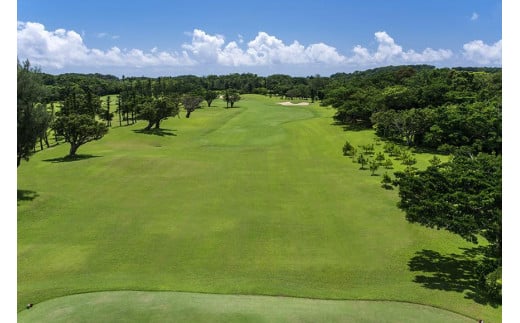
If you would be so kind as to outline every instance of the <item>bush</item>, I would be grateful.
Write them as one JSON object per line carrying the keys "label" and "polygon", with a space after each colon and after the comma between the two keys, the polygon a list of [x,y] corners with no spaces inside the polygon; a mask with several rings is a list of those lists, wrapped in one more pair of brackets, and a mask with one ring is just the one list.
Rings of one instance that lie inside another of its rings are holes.
{"label": "bush", "polygon": [[392,180],[390,176],[386,171],[383,175],[382,182],[381,180],[382,187],[388,190],[391,189],[393,189],[392,184]]}
{"label": "bush", "polygon": [[343,154],[344,156],[348,156],[352,157],[355,155],[356,151],[355,147],[348,141],[346,141],[343,147]]}

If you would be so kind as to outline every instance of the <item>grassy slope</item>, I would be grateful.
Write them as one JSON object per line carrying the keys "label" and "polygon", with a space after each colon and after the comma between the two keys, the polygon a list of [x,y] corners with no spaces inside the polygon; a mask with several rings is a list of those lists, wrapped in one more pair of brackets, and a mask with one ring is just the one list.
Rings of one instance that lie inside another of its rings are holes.
{"label": "grassy slope", "polygon": [[[409,224],[396,206],[396,192],[380,189],[380,178],[358,170],[359,166],[340,154],[346,137],[354,144],[371,142],[372,131],[344,133],[340,127],[331,126],[333,110],[320,107],[283,107],[264,97],[247,96],[233,109],[224,109],[221,100],[216,107],[196,111],[190,119],[171,118],[163,124],[163,137],[133,132],[144,127],[144,122],[128,127],[114,127],[104,139],[79,148],[78,153],[92,157],[72,162],[51,161],[66,154],[69,145],[62,145],[40,152],[18,169],[18,189],[36,192],[34,200],[18,201],[18,308],[29,302],[36,303],[50,298],[79,292],[109,290],[165,290],[245,294],[282,295],[322,298],[357,299],[391,299],[430,304],[491,321],[500,321],[500,310],[480,305],[460,292],[424,288],[413,280],[423,272],[410,272],[408,264],[416,252],[426,249],[444,254],[461,253],[460,247],[472,247],[454,235]],[[419,163],[424,166],[430,155],[418,155]]]}

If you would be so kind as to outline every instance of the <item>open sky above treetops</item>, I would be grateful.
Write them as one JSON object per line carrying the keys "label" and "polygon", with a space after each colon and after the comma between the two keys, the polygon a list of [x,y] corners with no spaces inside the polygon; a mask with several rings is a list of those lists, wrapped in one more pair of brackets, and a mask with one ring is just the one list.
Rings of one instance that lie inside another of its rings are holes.
{"label": "open sky above treetops", "polygon": [[283,73],[295,76],[328,75],[338,72],[350,72],[388,65],[415,64],[427,64],[439,67],[472,66],[502,66],[502,0],[443,0],[427,1],[405,0],[393,1],[381,0],[359,1],[348,0],[248,1],[138,0],[134,1],[110,0],[71,1],[67,0],[18,0],[17,5],[17,57],[22,60],[28,59],[45,73],[58,74],[70,72],[85,73],[99,73],[130,76],[205,75],[249,72],[264,75]]}

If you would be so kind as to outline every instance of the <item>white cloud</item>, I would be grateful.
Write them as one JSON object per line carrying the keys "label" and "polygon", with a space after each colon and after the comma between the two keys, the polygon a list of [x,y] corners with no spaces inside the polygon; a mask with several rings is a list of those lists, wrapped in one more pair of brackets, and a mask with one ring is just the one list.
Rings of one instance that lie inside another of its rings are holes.
{"label": "white cloud", "polygon": [[[255,38],[247,43],[247,48],[243,49],[234,41],[229,42],[226,46],[224,37],[220,35],[211,35],[196,28],[192,34],[192,40],[190,44],[184,44],[183,48],[188,51],[195,57],[198,62],[205,63],[217,63],[226,66],[248,66],[257,65],[262,66],[276,64],[297,64],[318,63],[335,64],[343,62],[346,59],[338,53],[335,48],[329,46],[322,43],[316,44],[312,44],[306,47],[295,41],[291,44],[287,45],[281,40],[264,32],[259,32]],[[239,43],[243,44],[243,37],[239,36]]]}
{"label": "white cloud", "polygon": [[74,31],[67,31],[63,29],[58,29],[52,32],[47,31],[42,24],[29,22],[25,23],[19,22],[17,34],[18,51],[18,55],[26,58],[30,58],[36,65],[49,66],[55,68],[61,68],[66,64],[77,64],[87,59],[89,50],[83,43],[82,37]]}
{"label": "white cloud", "polygon": [[346,59],[344,56],[339,54],[335,48],[327,45],[323,43],[319,43],[317,44],[313,44],[306,48],[306,54],[314,61],[323,63],[327,63],[338,64],[343,63]]}
{"label": "white cloud", "polygon": [[491,45],[487,45],[481,40],[475,40],[470,42],[463,45],[463,56],[468,60],[482,65],[491,64],[501,64],[502,58],[502,40],[500,40],[495,43]]}
{"label": "white cloud", "polygon": [[475,12],[473,12],[471,18],[470,17],[471,21],[476,21],[479,17],[479,15]]}
{"label": "white cloud", "polygon": [[[275,36],[261,31],[248,43],[240,33],[237,40],[227,42],[223,35],[213,34],[197,29],[185,34],[191,38],[190,42],[182,44],[180,52],[167,52],[155,47],[149,50],[119,48],[114,46],[106,50],[90,48],[86,45],[82,36],[73,30],[58,29],[54,31],[47,30],[43,24],[31,22],[18,22],[17,34],[18,40],[18,58],[28,59],[35,65],[47,69],[111,67],[126,68],[172,67],[189,68],[194,71],[194,66],[229,67],[254,67],[303,68],[312,67],[330,70],[355,66],[368,68],[375,65],[429,63],[446,61],[454,57],[452,50],[426,48],[420,52],[410,49],[406,50],[384,31],[375,32],[376,49],[370,49],[360,45],[354,46],[350,56],[342,55],[336,48],[321,42],[305,45],[296,40],[288,44]],[[464,45],[464,51],[461,55],[468,61],[484,64],[501,63],[501,41],[489,46],[480,41],[474,41]],[[108,39],[116,37],[106,33],[99,33],[96,37]]]}
{"label": "white cloud", "polygon": [[436,62],[446,60],[452,57],[453,55],[452,51],[448,49],[440,49],[436,50],[429,48],[427,48],[421,52],[417,52],[413,50],[404,51],[400,45],[396,44],[393,38],[388,35],[385,31],[379,31],[374,34],[378,46],[376,51],[371,53],[368,49],[359,45],[355,46],[352,51],[354,54],[347,61],[352,64],[364,65],[365,64],[394,64],[417,63]]}
{"label": "white cloud", "polygon": [[190,52],[200,60],[198,61],[207,62],[213,62],[218,60],[218,56],[221,51],[221,47],[225,44],[224,37],[221,35],[212,35],[206,34],[203,30],[195,29],[192,34],[192,40],[191,44],[184,44],[182,47]]}
{"label": "white cloud", "polygon": [[[18,22],[17,33],[18,57],[22,59],[29,59],[34,65],[58,69],[62,69],[66,66],[116,66],[139,67],[167,65],[171,66],[188,65],[193,65],[194,63],[184,51],[183,54],[162,52],[155,48],[148,52],[144,52],[138,49],[124,50],[114,47],[106,51],[93,48],[89,48],[84,44],[83,39],[79,34],[74,31],[69,31],[62,29],[58,29],[54,31],[47,31],[44,25],[39,23],[27,22]],[[100,33],[97,37],[106,37],[107,33]]]}

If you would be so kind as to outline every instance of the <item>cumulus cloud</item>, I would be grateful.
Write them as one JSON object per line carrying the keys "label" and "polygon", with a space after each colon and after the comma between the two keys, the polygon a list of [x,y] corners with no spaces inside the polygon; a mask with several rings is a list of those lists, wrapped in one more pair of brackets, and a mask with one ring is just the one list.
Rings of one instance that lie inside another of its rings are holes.
{"label": "cumulus cloud", "polygon": [[[226,66],[241,66],[283,64],[297,64],[318,63],[335,64],[343,62],[345,58],[337,52],[335,48],[322,43],[316,44],[312,44],[306,47],[295,41],[291,44],[287,45],[280,39],[265,32],[259,32],[255,38],[247,43],[247,48],[243,49],[234,41],[225,44],[225,38],[221,35],[211,35],[202,30],[195,29],[192,34],[192,39],[191,43],[183,45],[183,48],[189,52],[198,62],[205,63],[217,63]],[[239,43],[243,43],[243,38],[239,36]]]}
{"label": "cumulus cloud", "polygon": [[411,63],[417,63],[436,62],[446,60],[452,57],[453,55],[452,51],[447,49],[440,49],[436,50],[429,48],[427,48],[421,52],[417,52],[413,49],[404,51],[402,47],[395,42],[393,38],[384,31],[379,31],[374,34],[376,42],[378,43],[377,49],[375,51],[371,52],[366,48],[360,45],[355,46],[352,51],[353,55],[346,60],[352,64],[364,65],[369,64],[388,64]]}
{"label": "cumulus cloud", "polygon": [[[307,45],[295,40],[291,43],[287,43],[273,35],[261,31],[251,40],[247,42],[241,34],[236,41],[227,41],[223,35],[208,33],[198,28],[184,34],[192,40],[181,45],[181,52],[169,52],[163,51],[156,47],[148,50],[138,49],[121,49],[116,46],[106,49],[89,48],[81,35],[72,30],[59,29],[52,31],[46,29],[44,25],[34,22],[18,22],[18,56],[21,60],[27,58],[34,64],[44,68],[59,69],[74,67],[118,67],[125,68],[170,67],[217,66],[223,67],[304,66],[319,66],[332,69],[353,66],[367,67],[376,65],[426,63],[446,61],[454,56],[451,50],[427,48],[419,52],[412,49],[405,50],[386,31],[378,31],[374,33],[376,48],[370,49],[361,45],[354,46],[350,56],[342,55],[336,48],[321,42]],[[463,55],[467,60],[484,64],[501,62],[501,41],[489,46],[480,41],[474,41],[464,45]],[[108,33],[101,33],[96,36],[102,38],[115,38]]]}
{"label": "cumulus cloud", "polygon": [[[113,47],[105,51],[93,48],[88,48],[84,43],[82,36],[72,30],[58,29],[54,31],[48,31],[43,24],[32,22],[18,22],[17,33],[18,56],[23,59],[28,58],[32,63],[36,65],[58,69],[62,69],[66,66],[119,66],[138,67],[168,65],[176,66],[183,65],[193,65],[194,63],[184,51],[182,54],[159,51],[156,48],[149,52],[145,52],[139,49],[122,50],[117,47]],[[97,37],[105,37],[108,35],[102,33]]]}
{"label": "cumulus cloud", "polygon": [[184,44],[182,47],[190,52],[200,60],[198,61],[207,62],[212,62],[217,61],[220,53],[225,42],[224,36],[220,35],[210,35],[199,29],[195,29],[192,34],[192,40],[191,44]]}
{"label": "cumulus cloud", "polygon": [[463,55],[467,60],[478,63],[483,65],[490,64],[501,64],[502,58],[502,40],[500,40],[495,43],[491,45],[487,45],[481,40],[475,40],[470,42],[463,45]]}
{"label": "cumulus cloud", "polygon": [[479,17],[479,15],[475,12],[473,12],[471,18],[470,17],[471,21],[476,21]]}

